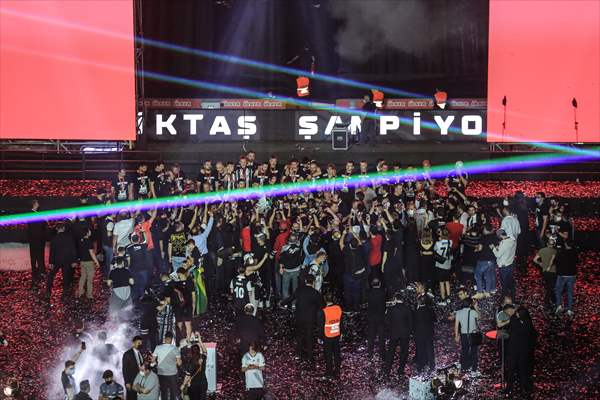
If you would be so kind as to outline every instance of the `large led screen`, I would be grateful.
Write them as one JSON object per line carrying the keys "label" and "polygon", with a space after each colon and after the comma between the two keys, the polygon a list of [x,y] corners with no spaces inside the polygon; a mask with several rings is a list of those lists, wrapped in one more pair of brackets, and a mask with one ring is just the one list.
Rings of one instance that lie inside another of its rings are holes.
{"label": "large led screen", "polygon": [[133,2],[128,0],[0,0],[0,139],[129,140],[135,139],[135,91]]}
{"label": "large led screen", "polygon": [[[488,117],[489,142],[600,142],[600,0],[491,0],[489,12]],[[501,102],[506,95],[506,125],[503,135],[504,110]],[[571,104],[574,97],[577,103],[577,109]],[[575,116],[578,123],[578,131],[575,130]]]}

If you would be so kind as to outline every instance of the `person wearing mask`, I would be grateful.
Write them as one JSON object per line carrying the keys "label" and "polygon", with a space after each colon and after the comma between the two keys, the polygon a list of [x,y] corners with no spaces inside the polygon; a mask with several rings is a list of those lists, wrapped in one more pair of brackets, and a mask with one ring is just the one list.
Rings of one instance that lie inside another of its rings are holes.
{"label": "person wearing mask", "polygon": [[86,289],[85,293],[88,300],[93,300],[93,280],[95,273],[95,267],[99,268],[100,265],[95,252],[91,238],[91,231],[87,228],[83,237],[78,240],[78,250],[80,265],[80,275],[78,291],[78,298],[82,297],[84,293],[84,285]]}
{"label": "person wearing mask", "polygon": [[534,388],[533,381],[534,354],[538,335],[527,309],[520,307],[511,318],[510,329],[510,334],[507,369],[507,392],[514,396],[515,384],[518,380],[521,391],[525,398],[530,398]]}
{"label": "person wearing mask", "polygon": [[102,275],[105,280],[108,276],[112,262],[114,252],[113,245],[113,233],[116,217],[115,213],[112,215],[108,215],[100,219],[99,222],[100,226],[99,226],[101,238],[101,243],[104,257],[102,271]]}
{"label": "person wearing mask", "polygon": [[544,285],[545,292],[544,301],[545,305],[555,310],[555,291],[557,275],[556,274],[556,254],[557,256],[556,241],[553,239],[548,239],[546,246],[538,250],[532,262],[540,267]]}
{"label": "person wearing mask", "polygon": [[385,340],[386,342],[385,327],[386,297],[386,292],[379,279],[376,278],[371,281],[371,287],[367,294],[367,330],[368,352],[368,356],[371,361],[373,358],[373,351],[376,339],[378,339],[379,353],[382,360],[385,360]]}
{"label": "person wearing mask", "polygon": [[102,378],[105,382],[100,385],[99,392],[99,400],[124,400],[124,393],[123,386],[113,380],[113,373],[110,369],[103,372]]}
{"label": "person wearing mask", "polygon": [[437,280],[439,283],[441,300],[437,305],[450,305],[450,282],[452,258],[452,251],[451,253],[452,242],[448,238],[448,232],[444,227],[440,233],[440,237],[434,246],[435,271]]}
{"label": "person wearing mask", "polygon": [[340,346],[341,330],[342,310],[339,305],[335,305],[331,293],[326,293],[324,297],[325,307],[319,315],[319,325],[321,329],[326,367],[325,378],[339,377],[341,362],[341,353]]}
{"label": "person wearing mask", "polygon": [[[142,363],[139,368],[139,370],[134,379],[132,385],[132,390],[136,393],[136,397],[132,398],[139,400],[159,400],[159,395],[160,393],[158,376],[152,370],[148,363]],[[129,400],[129,396],[128,394],[127,400]]]}
{"label": "person wearing mask", "polygon": [[555,291],[556,301],[556,314],[560,314],[564,311],[562,298],[565,287],[566,287],[567,297],[566,313],[569,318],[574,317],[573,306],[573,298],[574,288],[577,272],[578,254],[572,241],[568,240],[564,242],[564,247],[557,252],[556,259],[556,275],[557,275]]}
{"label": "person wearing mask", "polygon": [[172,332],[166,332],[163,343],[159,345],[154,349],[153,356],[153,360],[156,365],[157,372],[159,380],[160,392],[160,396],[161,400],[177,400],[179,395],[179,388],[177,383],[178,371],[178,367],[182,365],[182,361],[179,348],[173,344],[174,338]]}
{"label": "person wearing mask", "polygon": [[246,352],[242,358],[241,369],[245,376],[245,385],[246,391],[244,396],[245,400],[260,400],[264,399],[264,384],[263,371],[265,367],[265,360],[263,355],[259,350],[258,345],[254,344],[249,346],[248,352]]}
{"label": "person wearing mask", "polygon": [[184,393],[187,391],[188,400],[206,400],[207,396],[208,384],[206,376],[206,368],[207,350],[200,339],[199,344],[192,345],[191,350],[191,358],[185,369],[185,377],[180,390]]}
{"label": "person wearing mask", "polygon": [[85,347],[82,345],[81,347],[70,360],[68,360],[65,362],[63,371],[61,373],[61,382],[65,397],[66,400],[73,400],[77,391],[77,388],[74,376],[76,363],[84,350],[85,352]]}
{"label": "person wearing mask", "polygon": [[479,330],[478,326],[479,314],[476,302],[470,298],[466,298],[463,302],[462,308],[455,313],[455,321],[454,332],[455,342],[461,346],[461,351],[460,362],[462,371],[470,371],[474,373],[478,376],[477,370],[478,366],[478,354],[479,344],[474,341],[472,334],[476,334]]}
{"label": "person wearing mask", "polygon": [[[32,280],[31,284],[33,289],[36,289],[42,276],[46,272],[45,263],[45,252],[47,229],[47,222],[43,220],[38,222],[34,222],[27,224],[27,239],[29,243],[29,250],[32,274]],[[38,200],[34,199],[32,202],[31,212],[35,213],[38,212],[40,206]]]}
{"label": "person wearing mask", "polygon": [[132,341],[132,347],[128,350],[124,352],[122,359],[122,372],[126,389],[127,400],[138,400],[137,391],[133,388],[134,380],[140,371],[140,367],[144,364],[144,360],[140,350],[142,346],[143,341],[141,336],[135,336]]}
{"label": "person wearing mask", "polygon": [[413,320],[411,310],[404,300],[404,294],[398,291],[395,296],[392,306],[388,308],[387,315],[389,330],[389,340],[384,369],[384,373],[388,378],[396,355],[397,346],[400,346],[400,360],[398,370],[399,377],[403,377],[405,373],[405,367],[408,356],[409,344],[409,340],[413,327]]}
{"label": "person wearing mask", "polygon": [[496,234],[500,239],[500,243],[497,245],[491,244],[489,245],[496,258],[502,289],[502,295],[510,295],[514,300],[515,296],[514,265],[516,250],[516,243],[515,239],[507,235],[505,231],[499,229]]}
{"label": "person wearing mask", "polygon": [[88,380],[83,380],[82,382],[81,380],[79,387],[80,387],[80,391],[74,396],[73,400],[92,400],[92,399],[89,394],[91,390],[91,388],[90,384]]}
{"label": "person wearing mask", "polygon": [[415,346],[416,350],[415,359],[417,370],[421,371],[424,367],[428,367],[431,371],[435,369],[434,342],[434,325],[436,318],[432,303],[431,298],[426,292],[426,288],[421,282],[417,282],[415,286],[417,295],[416,306],[414,312],[414,330]]}
{"label": "person wearing mask", "polygon": [[487,297],[489,297],[496,292],[496,257],[493,252],[491,247],[498,242],[497,235],[493,233],[492,228],[488,223],[483,226],[483,234],[480,241],[475,250],[475,253],[477,260],[474,273],[474,276],[477,288],[477,294],[473,296],[476,299]]}
{"label": "person wearing mask", "polygon": [[46,300],[49,304],[53,284],[56,273],[61,269],[63,278],[62,280],[63,284],[62,303],[66,303],[71,291],[73,273],[73,269],[77,259],[77,250],[75,244],[75,240],[71,234],[67,232],[64,224],[60,223],[57,227],[57,234],[50,240],[50,250],[49,263],[51,267],[47,277]]}

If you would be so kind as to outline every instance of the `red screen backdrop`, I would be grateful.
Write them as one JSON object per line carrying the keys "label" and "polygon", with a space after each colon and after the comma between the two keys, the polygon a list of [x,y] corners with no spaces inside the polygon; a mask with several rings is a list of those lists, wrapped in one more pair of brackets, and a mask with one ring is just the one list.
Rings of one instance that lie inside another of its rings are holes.
{"label": "red screen backdrop", "polygon": [[83,140],[135,140],[135,82],[134,59],[133,0],[0,0],[0,139],[60,139]]}
{"label": "red screen backdrop", "polygon": [[[489,16],[488,116],[487,126],[492,135],[488,136],[488,141],[503,142],[523,142],[532,141],[555,142],[600,142],[600,0],[491,0]],[[579,133],[577,138],[574,127],[574,115],[571,101],[574,96],[578,101],[577,117],[579,124]],[[506,134],[502,137],[503,110],[502,97],[507,96]]]}

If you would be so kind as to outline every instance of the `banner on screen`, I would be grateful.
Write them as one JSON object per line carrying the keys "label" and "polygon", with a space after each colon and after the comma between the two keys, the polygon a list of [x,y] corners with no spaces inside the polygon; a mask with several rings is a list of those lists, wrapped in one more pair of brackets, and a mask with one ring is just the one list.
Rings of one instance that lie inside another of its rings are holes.
{"label": "banner on screen", "polygon": [[212,110],[147,110],[144,131],[150,141],[208,142],[249,141],[331,141],[331,132],[336,124],[348,125],[350,134],[356,136],[367,130],[373,132],[383,140],[398,141],[480,141],[485,140],[486,120],[486,110],[384,110],[377,119],[366,119],[358,115],[342,115],[327,111],[305,110],[235,110],[216,109]]}

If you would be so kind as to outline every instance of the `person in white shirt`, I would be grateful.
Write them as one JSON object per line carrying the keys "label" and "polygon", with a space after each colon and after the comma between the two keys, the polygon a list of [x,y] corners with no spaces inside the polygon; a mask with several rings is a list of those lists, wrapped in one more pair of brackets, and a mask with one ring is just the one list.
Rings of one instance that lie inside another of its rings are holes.
{"label": "person in white shirt", "polygon": [[501,224],[501,229],[505,231],[508,236],[512,237],[516,241],[521,232],[521,228],[518,220],[516,216],[511,211],[508,206],[503,206],[501,211],[503,218]]}
{"label": "person in white shirt", "polygon": [[490,246],[496,258],[497,264],[499,270],[502,292],[502,296],[508,295],[515,299],[515,283],[513,274],[514,270],[514,265],[516,250],[516,240],[507,234],[503,229],[498,229],[497,234],[501,241],[497,246],[491,245]]}
{"label": "person in white shirt", "polygon": [[140,366],[140,370],[133,382],[133,389],[137,394],[137,400],[159,400],[159,383],[158,376],[151,370],[150,366],[146,363],[142,363]]}
{"label": "person in white shirt", "polygon": [[118,221],[114,226],[112,233],[113,243],[113,252],[119,247],[127,247],[130,243],[129,235],[133,232],[134,224],[134,219],[130,217],[129,212],[125,210],[121,210],[119,214]]}
{"label": "person in white shirt", "polygon": [[165,399],[174,400],[178,398],[179,394],[179,385],[177,384],[178,372],[178,368],[182,363],[180,349],[173,344],[173,334],[170,332],[166,332],[163,344],[157,346],[153,353],[153,359],[156,364],[157,362],[157,370],[160,389],[161,399]]}
{"label": "person in white shirt", "polygon": [[256,400],[264,398],[264,381],[262,372],[265,367],[265,359],[261,352],[258,351],[258,346],[254,344],[249,345],[249,350],[242,358],[242,366],[241,370],[245,373],[245,383],[246,389],[245,400]]}

